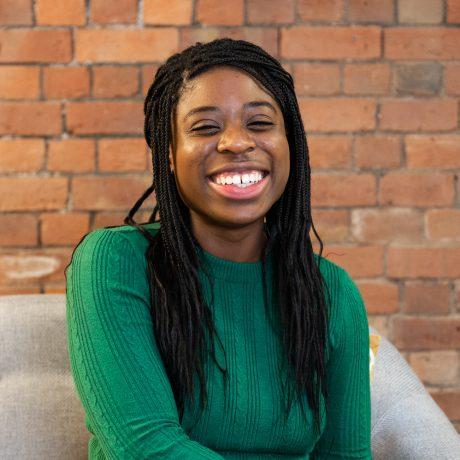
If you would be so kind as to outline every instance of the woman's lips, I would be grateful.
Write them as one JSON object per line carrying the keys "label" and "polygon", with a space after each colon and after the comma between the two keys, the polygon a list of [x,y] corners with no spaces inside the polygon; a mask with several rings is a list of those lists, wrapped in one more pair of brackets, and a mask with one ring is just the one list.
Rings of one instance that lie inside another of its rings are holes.
{"label": "woman's lips", "polygon": [[218,184],[214,182],[208,177],[207,179],[210,186],[217,193],[222,196],[226,198],[237,200],[243,200],[252,199],[257,197],[261,195],[264,191],[266,187],[269,180],[270,175],[266,174],[259,182],[247,186],[242,188],[235,185],[224,185]]}

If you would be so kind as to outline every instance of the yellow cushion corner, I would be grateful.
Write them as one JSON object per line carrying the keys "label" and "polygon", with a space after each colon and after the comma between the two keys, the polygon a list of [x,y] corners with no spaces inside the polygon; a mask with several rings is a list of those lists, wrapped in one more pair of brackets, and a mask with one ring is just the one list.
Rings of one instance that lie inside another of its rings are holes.
{"label": "yellow cushion corner", "polygon": [[381,340],[381,336],[377,334],[370,333],[370,380],[372,384],[374,378],[374,374],[375,360],[377,355]]}

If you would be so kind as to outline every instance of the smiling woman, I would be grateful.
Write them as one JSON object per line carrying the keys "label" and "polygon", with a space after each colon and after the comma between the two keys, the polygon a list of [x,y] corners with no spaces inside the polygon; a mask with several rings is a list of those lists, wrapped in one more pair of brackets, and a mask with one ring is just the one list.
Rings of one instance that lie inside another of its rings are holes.
{"label": "smiling woman", "polygon": [[[369,332],[365,306],[356,285],[345,270],[321,256],[323,245],[312,223],[308,148],[291,75],[271,56],[253,43],[227,38],[196,44],[170,57],[157,71],[144,103],[145,137],[152,153],[153,182],[128,213],[123,226],[98,229],[88,233],[76,247],[67,271],[67,317],[69,354],[74,381],[86,413],[86,423],[91,435],[88,458],[255,459],[371,458],[370,415]],[[139,224],[132,218],[148,196],[155,191],[157,204],[148,222]],[[320,254],[313,253],[310,229],[320,241]]]}

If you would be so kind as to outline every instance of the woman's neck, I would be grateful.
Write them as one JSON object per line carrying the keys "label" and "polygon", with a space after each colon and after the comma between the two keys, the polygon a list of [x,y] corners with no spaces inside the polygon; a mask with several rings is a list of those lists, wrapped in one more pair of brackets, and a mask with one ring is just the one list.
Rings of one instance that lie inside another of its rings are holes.
{"label": "woman's neck", "polygon": [[256,262],[261,260],[263,252],[267,242],[267,236],[264,231],[264,223],[263,218],[249,225],[238,228],[228,228],[220,226],[207,224],[192,216],[191,221],[192,231],[200,246],[206,251],[220,258],[236,262]]}

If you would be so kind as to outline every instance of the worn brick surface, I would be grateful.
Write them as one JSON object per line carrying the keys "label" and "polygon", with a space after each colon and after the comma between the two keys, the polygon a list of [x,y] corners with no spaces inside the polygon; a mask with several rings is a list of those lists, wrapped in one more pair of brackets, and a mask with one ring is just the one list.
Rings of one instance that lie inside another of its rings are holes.
{"label": "worn brick surface", "polygon": [[394,16],[393,0],[349,0],[349,7],[348,17],[351,22],[365,22],[388,23],[392,23]]}
{"label": "worn brick surface", "polygon": [[0,172],[4,173],[19,172],[36,172],[44,167],[45,153],[45,141],[39,138],[17,138],[13,139],[0,139]]}
{"label": "worn brick surface", "polygon": [[0,98],[8,100],[19,100],[38,99],[40,95],[40,70],[38,66],[5,65],[0,67]]}
{"label": "worn brick surface", "polygon": [[43,80],[43,86],[44,96],[48,99],[77,99],[89,96],[90,86],[90,79],[88,69],[82,65],[77,67],[47,67],[44,69]]}
{"label": "worn brick surface", "polygon": [[[136,21],[138,9],[138,0],[119,0],[115,1],[109,0],[90,0],[90,18],[93,23],[104,24],[115,24],[119,23],[124,24],[128,24],[135,23]],[[144,8],[148,8],[148,0],[144,0]]]}
{"label": "worn brick surface", "polygon": [[345,0],[298,0],[297,5],[298,13],[301,20],[310,22],[314,21],[329,22],[337,22],[343,19],[345,8]]}
{"label": "worn brick surface", "polygon": [[442,22],[443,12],[443,0],[398,0],[398,19],[400,23],[421,24],[438,24]]}

